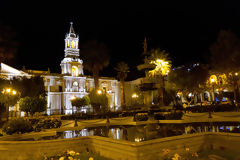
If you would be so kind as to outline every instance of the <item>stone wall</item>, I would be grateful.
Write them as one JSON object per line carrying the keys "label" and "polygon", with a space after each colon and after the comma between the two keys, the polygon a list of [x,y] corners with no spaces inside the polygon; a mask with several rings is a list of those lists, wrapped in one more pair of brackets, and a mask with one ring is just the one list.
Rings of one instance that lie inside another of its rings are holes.
{"label": "stone wall", "polygon": [[240,135],[231,133],[198,133],[200,134],[184,135],[164,138],[146,141],[137,143],[138,142],[131,142],[125,141],[115,140],[108,138],[95,136],[87,137],[81,137],[77,138],[56,140],[36,141],[0,141],[0,159],[34,159],[41,159],[45,155],[53,155],[67,150],[73,150],[79,152],[88,150],[93,152],[98,153],[103,156],[111,158],[117,160],[145,160],[160,159],[162,156],[162,149],[170,149],[172,154],[177,153],[181,153],[185,152],[185,147],[189,147],[191,152],[208,150],[211,149],[219,149],[225,152],[230,151],[238,151],[238,147],[240,144]]}
{"label": "stone wall", "polygon": [[67,149],[71,150],[84,151],[88,148],[88,144],[90,144],[89,140],[91,140],[87,137],[82,137],[80,138],[64,139],[60,140],[56,140],[36,141],[1,141],[0,144],[0,160],[7,160],[5,159],[12,160],[32,160],[30,159],[38,160],[43,159],[44,155],[54,155],[58,153],[60,153],[67,150]]}

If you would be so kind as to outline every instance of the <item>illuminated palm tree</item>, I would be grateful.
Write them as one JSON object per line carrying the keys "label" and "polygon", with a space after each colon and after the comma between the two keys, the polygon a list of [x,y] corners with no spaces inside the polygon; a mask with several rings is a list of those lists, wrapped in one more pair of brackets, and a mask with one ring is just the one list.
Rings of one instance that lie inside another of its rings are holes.
{"label": "illuminated palm tree", "polygon": [[92,72],[94,80],[95,88],[95,90],[98,90],[99,86],[99,73],[103,68],[108,66],[110,58],[107,47],[104,43],[99,43],[98,41],[94,40],[88,42],[82,46],[82,55],[84,68],[91,72]]}
{"label": "illuminated palm tree", "polygon": [[127,76],[127,72],[129,72],[129,68],[127,64],[124,62],[119,62],[116,67],[115,69],[118,73],[118,77],[120,80],[121,96],[121,106],[125,106],[126,105],[125,98],[125,93],[124,80],[125,80]]}
{"label": "illuminated palm tree", "polygon": [[156,49],[152,49],[150,52],[150,56],[145,59],[145,63],[155,65],[155,67],[154,69],[149,71],[148,74],[148,76],[152,77],[156,77],[157,78],[159,98],[159,105],[163,105],[163,101],[164,85],[164,76],[168,75],[169,71],[170,73],[171,66],[171,62],[169,59],[169,53],[168,53],[164,50]]}

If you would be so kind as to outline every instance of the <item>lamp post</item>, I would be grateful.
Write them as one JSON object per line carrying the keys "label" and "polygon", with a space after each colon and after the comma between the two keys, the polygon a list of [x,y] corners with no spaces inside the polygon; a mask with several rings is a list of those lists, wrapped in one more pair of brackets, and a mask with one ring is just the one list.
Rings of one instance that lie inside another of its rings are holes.
{"label": "lamp post", "polygon": [[102,90],[98,89],[100,90],[97,90],[97,94],[101,95],[102,94]]}
{"label": "lamp post", "polygon": [[212,77],[210,80],[210,81],[212,85],[212,89],[213,95],[212,93],[213,101],[215,104],[215,100],[214,89],[214,83],[216,82],[214,78]]}
{"label": "lamp post", "polygon": [[238,97],[237,96],[239,92],[238,85],[238,74],[239,76],[238,72],[235,72],[234,75],[235,75],[234,80],[234,95],[235,103],[239,102],[238,101]]}
{"label": "lamp post", "polygon": [[138,95],[135,93],[132,94],[133,103],[136,104],[136,98],[138,98]]}
{"label": "lamp post", "polygon": [[17,91],[11,88],[6,88],[4,89],[3,89],[2,93],[6,96],[7,100],[6,98],[6,105],[5,103],[6,107],[5,105],[6,109],[6,116],[8,122],[9,112],[9,107],[11,103],[10,102],[10,97],[15,96],[17,95]]}

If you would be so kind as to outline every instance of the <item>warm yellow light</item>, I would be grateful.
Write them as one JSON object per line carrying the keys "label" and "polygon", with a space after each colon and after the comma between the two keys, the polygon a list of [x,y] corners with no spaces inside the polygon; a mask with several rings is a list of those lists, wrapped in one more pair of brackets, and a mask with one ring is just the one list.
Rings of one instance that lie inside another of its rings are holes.
{"label": "warm yellow light", "polygon": [[179,90],[177,93],[178,96],[181,96],[182,94],[181,90],[180,92]]}
{"label": "warm yellow light", "polygon": [[75,44],[73,40],[72,43],[72,48],[75,48]]}
{"label": "warm yellow light", "polygon": [[215,82],[214,78],[211,78],[211,83],[214,83]]}
{"label": "warm yellow light", "polygon": [[17,92],[14,90],[12,92],[13,95],[16,95]]}
{"label": "warm yellow light", "polygon": [[70,96],[72,97],[69,99],[73,100],[77,98],[75,96]]}
{"label": "warm yellow light", "polygon": [[132,98],[137,98],[138,96],[135,92],[133,95],[132,93]]}
{"label": "warm yellow light", "polygon": [[236,71],[235,76],[238,76],[238,73]]}
{"label": "warm yellow light", "polygon": [[68,39],[67,43],[67,47],[70,47],[70,41]]}
{"label": "warm yellow light", "polygon": [[209,81],[210,79],[210,83],[214,83],[217,82],[217,76],[215,75],[211,75]]}
{"label": "warm yellow light", "polygon": [[9,89],[8,87],[6,90],[7,93],[10,93],[11,91],[10,87]]}
{"label": "warm yellow light", "polygon": [[79,72],[78,74],[78,70],[77,66],[72,66],[72,76],[78,76]]}
{"label": "warm yellow light", "polygon": [[102,91],[101,90],[97,90],[97,94],[102,94]]}
{"label": "warm yellow light", "polygon": [[149,63],[154,64],[156,65],[155,69],[154,69],[150,71],[149,70],[150,75],[154,76],[159,74],[164,75],[168,75],[169,71],[170,73],[171,65],[168,61],[165,61],[161,59],[156,59],[158,60],[152,61]]}

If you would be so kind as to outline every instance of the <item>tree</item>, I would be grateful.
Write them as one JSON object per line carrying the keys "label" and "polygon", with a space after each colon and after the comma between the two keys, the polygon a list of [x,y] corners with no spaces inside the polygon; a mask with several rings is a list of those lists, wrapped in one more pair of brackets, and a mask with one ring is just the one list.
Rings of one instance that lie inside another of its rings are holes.
{"label": "tree", "polygon": [[210,48],[211,58],[211,68],[213,71],[227,74],[231,72],[236,72],[240,70],[240,60],[239,62],[240,56],[240,39],[232,32],[228,30],[221,30],[219,33],[217,40],[217,41],[212,44]]}
{"label": "tree", "polygon": [[108,66],[110,58],[107,47],[104,43],[101,43],[95,40],[88,41],[88,42],[82,46],[82,56],[84,63],[83,62],[84,68],[85,68],[89,71],[92,72],[94,80],[95,88],[97,91],[99,87],[99,73],[103,68]]}
{"label": "tree", "polygon": [[28,97],[24,97],[26,98],[21,98],[19,102],[19,104],[20,110],[26,112],[27,116],[28,114],[31,110],[32,102],[32,98]]}
{"label": "tree", "polygon": [[82,106],[83,107],[90,104],[90,100],[88,96],[85,96],[81,98],[78,97],[74,99],[71,100],[72,106],[76,106],[79,110]]}
{"label": "tree", "polygon": [[200,65],[194,64],[190,66],[182,66],[181,68],[177,68],[169,73],[168,78],[168,84],[167,91],[171,91],[175,92],[175,96],[178,91],[182,92],[186,100],[190,92],[193,95],[190,101],[193,101],[197,95],[197,94],[202,92],[203,91],[203,87],[200,86],[205,86],[209,75],[208,70],[208,66],[206,65]]}
{"label": "tree", "polygon": [[13,64],[16,58],[15,58],[17,53],[18,43],[15,38],[16,36],[16,34],[10,26],[2,25],[0,27],[0,58],[0,62],[11,64]]}
{"label": "tree", "polygon": [[102,93],[102,94],[97,93],[97,90],[93,90],[88,94],[90,95],[88,95],[90,99],[90,103],[95,111],[95,112],[99,112],[100,110],[104,112],[106,112],[108,109],[108,100],[107,95]]}
{"label": "tree", "polygon": [[[232,89],[234,92],[235,100],[237,100],[237,96],[236,98],[238,87],[237,83],[238,77],[234,75],[238,75],[240,70],[240,60],[239,62],[240,56],[240,40],[234,33],[229,30],[221,30],[218,36],[217,41],[212,44],[210,48],[211,56],[211,70],[214,74],[219,75],[224,74],[227,76],[227,80],[229,85]],[[219,90],[223,90],[225,88],[219,88]]]}
{"label": "tree", "polygon": [[164,50],[156,49],[152,49],[150,52],[150,56],[146,57],[145,59],[145,63],[148,64],[153,65],[156,67],[152,70],[151,70],[148,72],[148,76],[153,77],[154,77],[157,79],[158,87],[157,85],[159,96],[159,104],[160,106],[164,104],[163,100],[164,96],[164,77],[170,72],[171,66],[171,62],[169,58],[169,53],[168,53]]}
{"label": "tree", "polygon": [[126,105],[125,98],[125,93],[124,80],[125,80],[127,76],[127,72],[129,72],[129,68],[127,64],[124,62],[119,62],[116,67],[115,69],[118,73],[118,77],[120,80],[121,97],[121,105],[124,106]]}
{"label": "tree", "polygon": [[19,77],[21,78],[14,77],[11,81],[12,85],[19,91],[21,92],[21,98],[27,97],[45,97],[46,95],[45,89],[44,82],[43,78],[39,76],[35,76],[31,77]]}
{"label": "tree", "polygon": [[19,92],[15,90],[16,89],[12,87],[11,82],[11,81],[5,79],[1,79],[0,77],[0,106],[4,108],[2,108],[0,109],[1,113],[4,112],[6,112],[6,116],[8,120],[9,108],[9,106],[14,106],[17,102],[18,101],[20,96]]}
{"label": "tree", "polygon": [[43,98],[41,97],[33,97],[35,98],[31,98],[33,99],[32,106],[30,112],[31,116],[32,115],[37,112],[44,112],[46,109],[47,102],[44,96]]}
{"label": "tree", "polygon": [[37,112],[42,112],[46,110],[46,105],[47,103],[45,98],[34,97],[30,97],[26,96],[28,97],[21,98],[19,102],[19,104],[20,110],[26,112],[28,116],[28,112],[29,113],[32,115]]}

